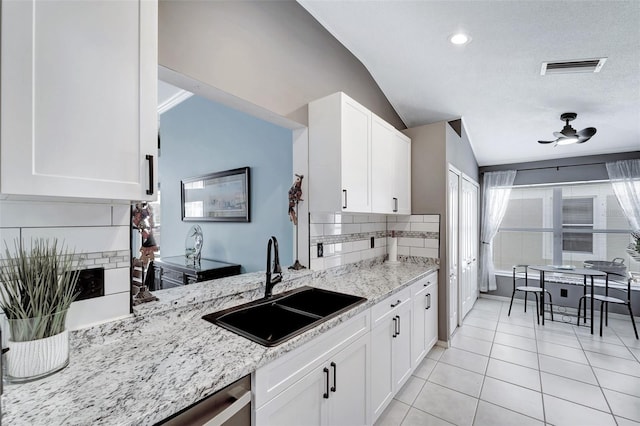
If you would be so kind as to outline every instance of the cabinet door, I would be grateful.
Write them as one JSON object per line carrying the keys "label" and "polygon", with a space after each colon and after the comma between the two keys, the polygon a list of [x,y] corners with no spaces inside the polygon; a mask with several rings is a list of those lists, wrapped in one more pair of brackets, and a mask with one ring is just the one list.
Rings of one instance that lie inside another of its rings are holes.
{"label": "cabinet door", "polygon": [[394,202],[395,192],[394,172],[395,162],[395,152],[394,147],[395,139],[394,135],[395,129],[375,115],[372,116],[371,145],[372,157],[371,176],[372,198],[372,212],[379,213],[390,214],[394,213],[396,206]]}
{"label": "cabinet door", "polygon": [[297,426],[302,422],[306,425],[313,426],[326,424],[326,405],[329,399],[322,397],[327,390],[329,377],[328,368],[326,373],[320,368],[312,371],[255,412],[255,425],[260,426],[264,425]]}
{"label": "cabinet door", "polygon": [[370,366],[369,336],[363,336],[333,357],[329,365],[331,376],[330,396],[328,402],[329,409],[328,420],[328,425],[346,425],[353,426],[371,424],[368,420],[368,373]]}
{"label": "cabinet door", "polygon": [[363,107],[347,98],[343,98],[341,132],[341,169],[343,198],[342,210],[350,212],[371,212],[370,187],[370,163],[371,159],[370,140],[371,113]]}
{"label": "cabinet door", "polygon": [[394,323],[390,316],[371,330],[371,384],[370,388],[371,398],[371,404],[374,422],[380,416],[392,398],[394,394],[392,370],[392,352],[393,348],[392,343],[394,331]]}
{"label": "cabinet door", "polygon": [[8,194],[138,200],[155,198],[155,182],[149,181],[150,167],[155,167],[157,146],[157,1],[134,1],[45,1],[25,0],[2,2],[1,91],[1,169],[0,192]]}
{"label": "cabinet door", "polygon": [[427,288],[426,297],[427,303],[425,321],[425,334],[426,350],[427,352],[434,346],[438,339],[438,289],[437,276],[434,275],[432,282]]}
{"label": "cabinet door", "polygon": [[393,348],[392,356],[394,388],[394,392],[397,392],[408,379],[410,377],[412,369],[411,348],[411,320],[412,304],[407,302],[399,306],[397,312],[398,332],[392,342]]}
{"label": "cabinet door", "polygon": [[428,302],[427,291],[429,285],[426,280],[415,284],[418,291],[415,292],[412,299],[412,322],[411,351],[412,367],[414,368],[419,365],[427,353],[426,349],[427,345],[426,338],[426,318]]}
{"label": "cabinet door", "polygon": [[400,132],[394,131],[393,135],[394,157],[395,162],[394,169],[394,193],[393,197],[397,199],[396,204],[396,213],[406,215],[411,214],[411,140]]}

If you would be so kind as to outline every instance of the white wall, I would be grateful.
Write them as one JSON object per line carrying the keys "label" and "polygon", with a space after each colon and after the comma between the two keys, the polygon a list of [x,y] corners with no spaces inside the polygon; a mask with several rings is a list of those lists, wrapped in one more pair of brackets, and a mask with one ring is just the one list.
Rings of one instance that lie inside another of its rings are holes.
{"label": "white wall", "polygon": [[130,309],[130,206],[126,204],[119,204],[72,201],[33,201],[1,200],[0,205],[0,242],[3,256],[5,243],[12,253],[15,239],[21,237],[27,244],[31,239],[42,238],[56,238],[81,258],[79,269],[103,267],[104,271],[105,296],[73,302],[67,320],[68,329],[76,329],[129,315]]}

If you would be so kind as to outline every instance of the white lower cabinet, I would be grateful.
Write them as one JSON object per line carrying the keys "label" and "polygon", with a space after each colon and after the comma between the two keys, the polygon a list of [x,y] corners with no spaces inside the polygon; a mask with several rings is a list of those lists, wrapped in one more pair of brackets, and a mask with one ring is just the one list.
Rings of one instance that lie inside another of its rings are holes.
{"label": "white lower cabinet", "polygon": [[368,382],[370,367],[370,312],[366,310],[302,346],[258,369],[254,374],[254,388],[255,425],[369,425]]}
{"label": "white lower cabinet", "polygon": [[254,372],[254,425],[372,425],[382,413],[394,396],[406,382],[414,370],[437,340],[437,275],[433,273],[405,288],[306,344],[282,356]]}
{"label": "white lower cabinet", "polygon": [[411,354],[411,311],[412,306],[409,287],[386,299],[372,308],[372,316],[371,347],[372,351],[371,388],[371,402],[373,413],[373,421],[379,417],[395,394],[409,378],[412,371]]}
{"label": "white lower cabinet", "polygon": [[302,378],[256,411],[256,425],[367,425],[367,411],[367,379],[369,367],[369,335],[364,335],[318,366],[314,368]]}
{"label": "white lower cabinet", "polygon": [[412,292],[412,327],[411,350],[412,367],[416,368],[437,340],[437,274],[433,273],[415,283],[411,286]]}

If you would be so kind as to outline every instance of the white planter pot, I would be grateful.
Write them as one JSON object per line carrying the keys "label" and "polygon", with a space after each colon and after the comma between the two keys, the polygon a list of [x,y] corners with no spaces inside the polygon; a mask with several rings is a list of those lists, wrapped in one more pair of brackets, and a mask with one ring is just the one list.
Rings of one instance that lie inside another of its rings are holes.
{"label": "white planter pot", "polygon": [[8,344],[9,350],[5,355],[6,359],[6,373],[8,381],[17,382],[22,382],[37,379],[55,372],[67,366],[69,362],[69,332],[66,330],[58,334],[47,338],[32,341],[16,342],[9,340]]}

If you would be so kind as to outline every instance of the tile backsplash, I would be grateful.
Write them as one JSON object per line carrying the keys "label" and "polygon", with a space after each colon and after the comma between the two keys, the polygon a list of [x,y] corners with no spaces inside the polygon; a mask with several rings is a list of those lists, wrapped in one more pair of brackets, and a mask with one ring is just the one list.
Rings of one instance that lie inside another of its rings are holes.
{"label": "tile backsplash", "polygon": [[[397,239],[398,257],[415,257],[426,258],[436,260],[439,256],[439,215],[411,215],[404,216],[372,214],[310,213],[310,264],[312,270],[321,270],[379,257],[383,258],[388,255],[388,245],[393,234]],[[322,244],[322,256],[319,256],[318,244]],[[373,238],[373,248],[371,243]]]}
{"label": "tile backsplash", "polygon": [[20,238],[28,245],[31,239],[42,238],[56,238],[75,253],[79,269],[104,267],[104,296],[73,302],[67,318],[67,327],[72,330],[126,316],[130,314],[130,264],[131,260],[130,243],[130,204],[58,201],[37,201],[1,200],[0,205],[0,257],[4,252],[4,243],[12,252],[15,239]]}

